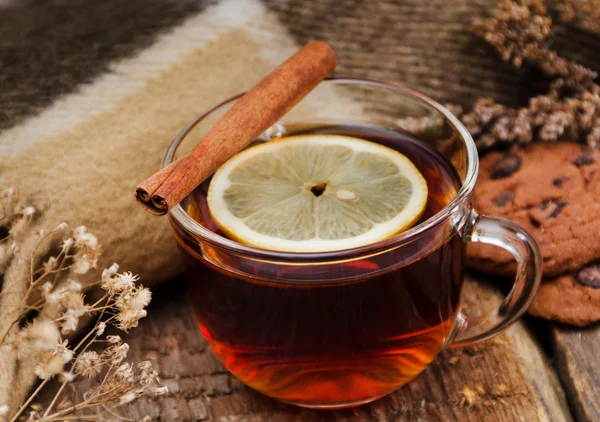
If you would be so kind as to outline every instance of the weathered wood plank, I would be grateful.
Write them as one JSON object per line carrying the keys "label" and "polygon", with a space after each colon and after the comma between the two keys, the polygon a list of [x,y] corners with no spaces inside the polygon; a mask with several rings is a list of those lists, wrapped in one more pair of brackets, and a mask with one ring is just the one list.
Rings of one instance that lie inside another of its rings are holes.
{"label": "weathered wood plank", "polygon": [[[251,390],[230,376],[210,352],[196,325],[182,282],[178,281],[161,287],[156,295],[147,319],[127,337],[134,359],[154,358],[162,378],[171,391],[167,397],[140,399],[124,411],[128,417],[139,418],[148,415],[154,420],[167,421],[260,421],[265,420],[288,421],[514,421],[571,421],[563,393],[543,354],[522,325],[517,325],[507,334],[479,346],[445,352],[413,382],[382,400],[356,409],[332,412],[306,410],[278,403]],[[487,307],[498,301],[490,289],[481,292],[469,285],[465,295],[471,307]]]}
{"label": "weathered wood plank", "polygon": [[557,325],[551,328],[554,346],[555,362],[557,370],[568,396],[569,402],[578,421],[587,422],[600,421],[600,326],[596,326],[585,329],[579,329]]}

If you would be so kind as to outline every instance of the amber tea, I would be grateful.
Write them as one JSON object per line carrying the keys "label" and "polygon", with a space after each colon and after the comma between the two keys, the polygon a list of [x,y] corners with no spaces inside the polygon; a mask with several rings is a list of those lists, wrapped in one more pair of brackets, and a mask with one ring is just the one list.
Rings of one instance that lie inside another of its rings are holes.
{"label": "amber tea", "polygon": [[[226,253],[207,244],[200,246],[181,232],[176,233],[185,261],[187,279],[199,326],[217,357],[236,377],[255,389],[280,400],[313,407],[353,405],[380,397],[411,380],[429,364],[447,341],[456,316],[463,273],[463,240],[458,233],[442,234],[440,229],[439,241],[421,238],[394,251],[366,258],[342,260],[332,263],[309,265],[284,265],[263,260],[253,260]],[[425,209],[416,225],[423,222],[443,209],[456,195],[461,185],[452,165],[440,154],[415,137],[404,132],[365,126],[322,126],[291,129],[292,134],[338,134],[375,142],[398,151],[410,159],[426,180],[428,191]],[[208,180],[182,203],[188,214],[203,226],[218,234],[225,236],[210,214],[207,203]]]}

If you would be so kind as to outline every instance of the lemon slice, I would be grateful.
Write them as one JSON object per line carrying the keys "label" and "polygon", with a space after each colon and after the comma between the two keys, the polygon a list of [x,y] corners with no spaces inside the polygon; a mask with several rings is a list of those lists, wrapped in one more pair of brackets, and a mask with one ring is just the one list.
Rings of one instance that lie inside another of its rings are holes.
{"label": "lemon slice", "polygon": [[411,161],[397,151],[372,142],[350,137],[334,135],[308,135],[287,137],[246,149],[232,158],[216,171],[209,187],[207,201],[212,217],[228,236],[242,243],[270,250],[298,252],[318,252],[345,249],[373,243],[393,235],[414,225],[424,211],[428,194],[426,181]]}

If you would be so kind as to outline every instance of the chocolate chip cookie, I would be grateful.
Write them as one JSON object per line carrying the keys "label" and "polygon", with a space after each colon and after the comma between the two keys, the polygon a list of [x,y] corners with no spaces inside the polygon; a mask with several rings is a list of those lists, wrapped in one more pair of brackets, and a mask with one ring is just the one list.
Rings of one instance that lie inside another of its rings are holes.
{"label": "chocolate chip cookie", "polygon": [[532,315],[577,326],[585,326],[600,321],[600,261],[596,261],[576,272],[543,282],[529,310]]}
{"label": "chocolate chip cookie", "polygon": [[[507,218],[522,226],[537,240],[542,252],[545,277],[553,277],[565,272],[574,270],[600,257],[600,150],[573,143],[562,142],[553,144],[534,144],[522,149],[514,148],[506,152],[494,152],[487,155],[481,160],[479,179],[474,196],[475,209],[480,213]],[[480,269],[503,275],[513,274],[515,266],[512,256],[496,248],[475,243],[468,250],[469,261],[471,265]]]}

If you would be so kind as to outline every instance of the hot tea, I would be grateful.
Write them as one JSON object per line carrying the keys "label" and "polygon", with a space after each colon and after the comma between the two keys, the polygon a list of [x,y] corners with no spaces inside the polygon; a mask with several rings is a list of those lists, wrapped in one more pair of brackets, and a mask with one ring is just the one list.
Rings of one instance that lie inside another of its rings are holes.
{"label": "hot tea", "polygon": [[[352,404],[369,401],[386,394],[412,379],[430,363],[447,341],[456,315],[463,274],[463,240],[458,233],[448,232],[448,226],[439,226],[437,236],[417,237],[409,244],[395,250],[356,259],[343,259],[326,263],[311,262],[310,256],[290,265],[238,256],[191,240],[182,230],[176,230],[176,237],[183,252],[190,293],[200,328],[215,354],[236,377],[257,390],[281,400],[311,407]],[[428,193],[425,209],[416,224],[420,224],[440,211],[454,199],[460,187],[459,179],[450,163],[440,154],[415,137],[404,132],[369,126],[321,126],[317,127],[288,127],[288,134],[332,134],[350,136],[384,145],[408,157],[426,180]],[[210,180],[206,180],[181,204],[188,214],[201,225],[218,234],[226,236],[208,210],[207,195]]]}

